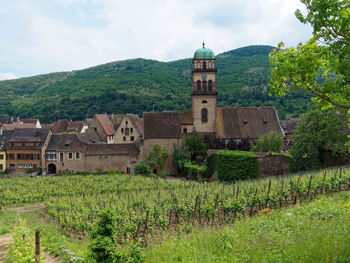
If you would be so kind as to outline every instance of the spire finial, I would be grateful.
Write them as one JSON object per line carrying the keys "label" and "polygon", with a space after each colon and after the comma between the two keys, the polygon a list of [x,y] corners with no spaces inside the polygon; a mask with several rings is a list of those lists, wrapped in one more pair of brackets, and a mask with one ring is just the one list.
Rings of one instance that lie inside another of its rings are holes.
{"label": "spire finial", "polygon": [[205,43],[203,39],[203,45],[202,43],[203,47],[204,49],[205,47]]}

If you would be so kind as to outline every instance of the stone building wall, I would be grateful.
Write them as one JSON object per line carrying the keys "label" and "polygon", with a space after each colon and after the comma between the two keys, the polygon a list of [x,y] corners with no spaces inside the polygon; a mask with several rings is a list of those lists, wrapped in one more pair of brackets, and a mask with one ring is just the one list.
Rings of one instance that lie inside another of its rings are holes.
{"label": "stone building wall", "polygon": [[271,155],[263,153],[254,153],[258,156],[259,168],[259,177],[264,178],[264,177],[281,175],[288,174],[290,169],[290,167],[291,157],[282,154],[278,155],[275,154]]}
{"label": "stone building wall", "polygon": [[[216,131],[216,95],[199,95],[197,94],[192,96],[193,122],[194,120],[194,131],[198,133],[215,133]],[[205,107],[208,111],[208,121],[204,123],[202,121],[202,109],[204,109]],[[207,101],[204,104],[203,101]]]}

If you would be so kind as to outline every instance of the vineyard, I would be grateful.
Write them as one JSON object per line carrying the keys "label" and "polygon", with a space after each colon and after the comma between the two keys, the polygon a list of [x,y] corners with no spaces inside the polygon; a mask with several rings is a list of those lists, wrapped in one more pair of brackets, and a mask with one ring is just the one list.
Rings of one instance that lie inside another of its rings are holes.
{"label": "vineyard", "polygon": [[4,206],[9,204],[42,201],[46,204],[46,213],[62,227],[70,231],[88,236],[93,229],[98,217],[99,212],[107,208],[115,209],[117,216],[117,223],[118,243],[122,245],[131,242],[141,242],[145,245],[149,237],[156,233],[182,227],[197,225],[203,226],[210,225],[220,225],[234,222],[239,218],[251,216],[260,211],[266,211],[312,200],[319,194],[328,194],[350,189],[350,168],[339,168],[333,170],[329,170],[301,175],[250,181],[240,181],[234,184],[209,183],[205,184],[183,181],[169,181],[160,179],[125,175],[121,174],[53,177],[49,178],[13,178],[0,180],[0,204]]}

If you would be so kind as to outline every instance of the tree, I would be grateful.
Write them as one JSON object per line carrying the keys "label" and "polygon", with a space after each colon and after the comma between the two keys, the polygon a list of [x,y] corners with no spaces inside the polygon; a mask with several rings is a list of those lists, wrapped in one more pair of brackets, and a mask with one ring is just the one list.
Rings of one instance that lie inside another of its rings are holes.
{"label": "tree", "polygon": [[271,73],[271,77],[270,86],[272,87],[271,92],[277,95],[284,95],[291,90],[297,90],[311,93],[315,95],[314,101],[319,104],[325,109],[333,106],[348,111],[348,116],[350,120],[350,0],[300,0],[305,5],[308,13],[304,17],[299,9],[296,12],[296,16],[301,22],[310,24],[313,28],[313,37],[305,44],[300,44],[295,48],[284,49],[284,45],[282,42],[278,45],[279,50],[274,49],[270,55],[270,61],[273,66]]}
{"label": "tree", "polygon": [[282,150],[284,142],[284,139],[282,135],[279,135],[275,132],[273,131],[269,133],[261,136],[257,142],[256,145],[253,145],[251,151],[256,152],[275,152],[280,153]]}
{"label": "tree", "polygon": [[160,145],[156,144],[155,144],[150,151],[148,156],[146,160],[146,162],[150,167],[152,171],[157,170],[157,172],[161,172],[159,171],[163,170],[165,163],[169,156],[169,153],[167,149],[166,148],[162,148]]}
{"label": "tree", "polygon": [[191,159],[193,160],[198,156],[206,157],[207,153],[207,147],[203,140],[200,137],[194,136],[193,137],[187,138],[184,142],[185,147],[187,148],[191,155]]}
{"label": "tree", "polygon": [[344,145],[346,141],[346,136],[344,132],[345,122],[344,117],[338,112],[332,109],[322,111],[316,108],[315,108],[303,115],[292,138],[294,142],[290,152],[292,156],[291,170],[294,171],[315,169],[324,167],[327,156],[341,154],[345,152]]}
{"label": "tree", "polygon": [[186,145],[182,145],[181,149],[180,147],[179,149],[174,143],[173,161],[174,166],[177,168],[180,173],[182,173],[183,172],[185,168],[185,164],[191,160],[191,154]]}

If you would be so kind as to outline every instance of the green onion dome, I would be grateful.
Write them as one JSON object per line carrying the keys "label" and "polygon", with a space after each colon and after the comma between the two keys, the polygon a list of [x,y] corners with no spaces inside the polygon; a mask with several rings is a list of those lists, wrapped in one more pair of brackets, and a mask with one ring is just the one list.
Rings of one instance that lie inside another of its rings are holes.
{"label": "green onion dome", "polygon": [[203,47],[201,48],[196,50],[194,54],[194,59],[215,59],[215,55],[213,51],[211,49],[205,48],[205,46],[203,42]]}

